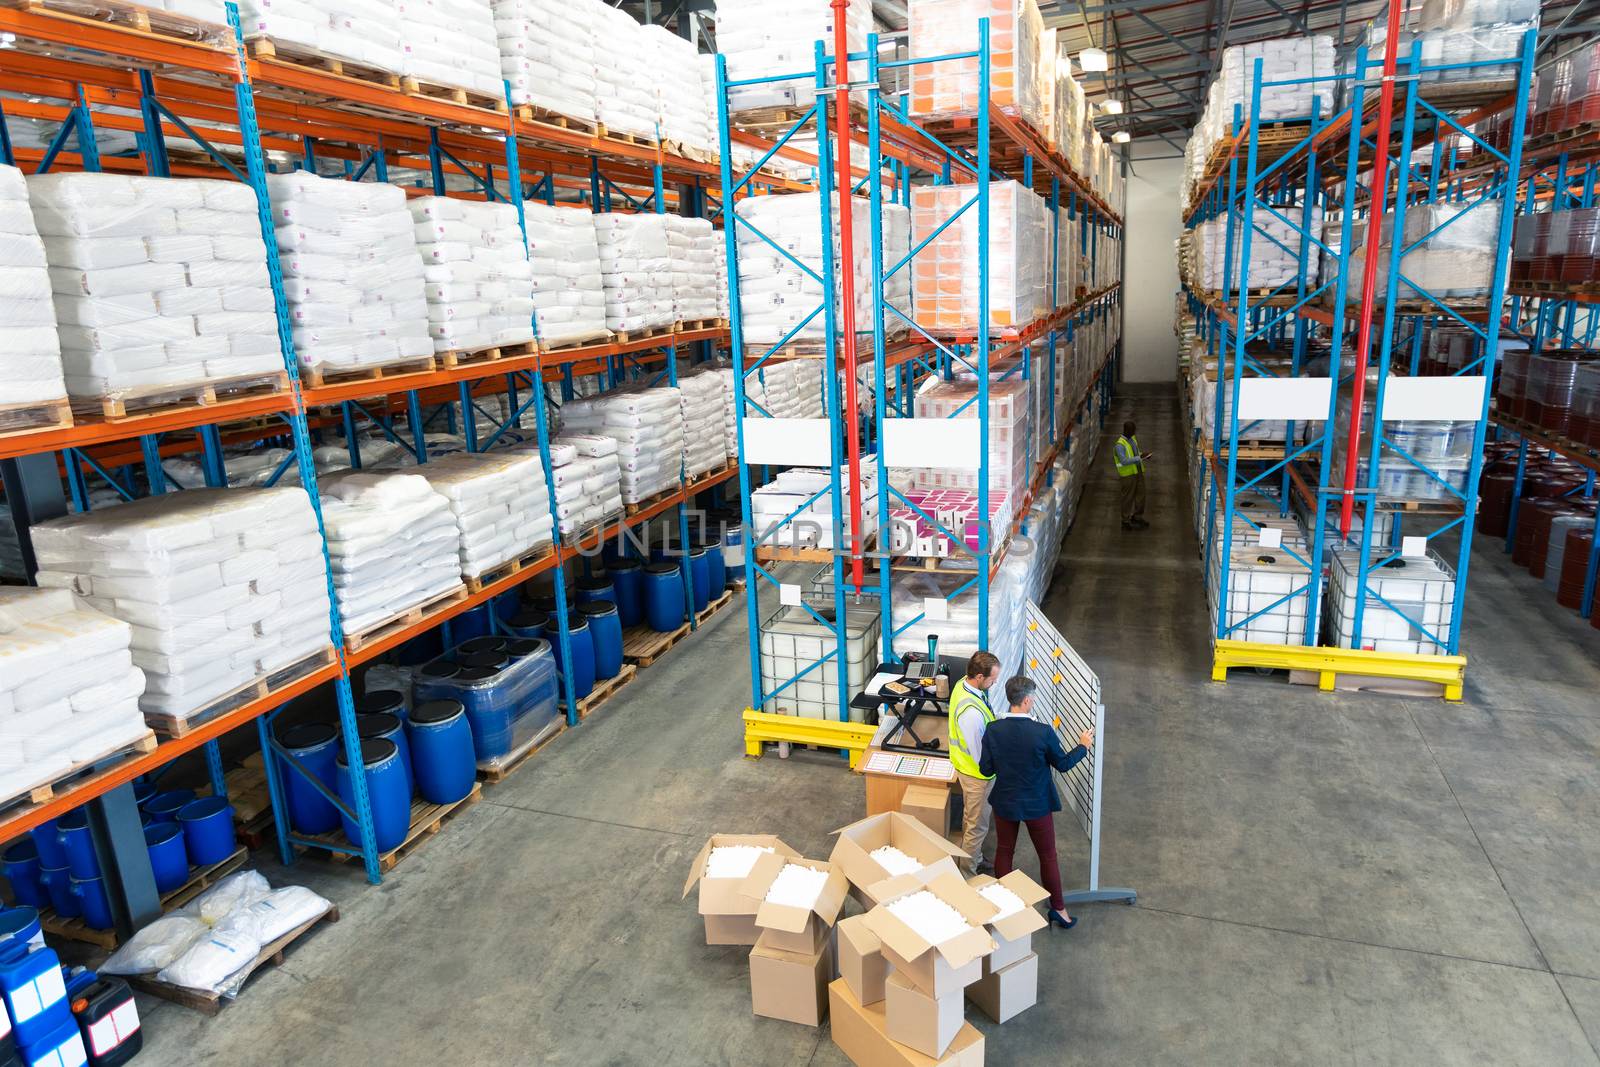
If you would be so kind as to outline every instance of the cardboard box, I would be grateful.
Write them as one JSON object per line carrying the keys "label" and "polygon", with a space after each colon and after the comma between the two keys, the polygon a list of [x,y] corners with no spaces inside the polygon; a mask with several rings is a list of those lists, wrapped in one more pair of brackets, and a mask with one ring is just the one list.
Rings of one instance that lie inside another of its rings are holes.
{"label": "cardboard box", "polygon": [[799,856],[797,852],[774,835],[713,834],[694,859],[683,892],[684,897],[698,885],[698,913],[706,917],[706,944],[711,945],[733,944],[754,945],[758,932],[754,920],[757,908],[741,891],[743,878],[706,878],[705,873],[711,850],[716,847],[731,845],[748,845],[773,848],[778,855]]}
{"label": "cardboard box", "polygon": [[[755,921],[770,948],[810,955],[825,941],[842,908],[848,893],[848,883],[844,875],[832,863],[773,853],[760,856],[739,889],[755,910]],[[769,902],[764,898],[784,867],[792,863],[828,873],[822,890],[809,909]]]}
{"label": "cardboard box", "polygon": [[960,880],[954,858],[967,856],[960,849],[913,817],[899,812],[871,816],[834,832],[838,837],[829,860],[843,872],[859,895],[864,907],[870,908],[883,901],[882,888],[894,878],[869,855],[873,850],[889,844],[924,864],[923,870],[948,874]]}
{"label": "cardboard box", "polygon": [[[897,878],[882,886],[884,902],[866,914],[867,925],[880,938],[885,958],[897,972],[930,996],[941,997],[963,988],[982,977],[982,959],[996,947],[985,924],[998,910],[955,874],[927,869]],[[934,946],[896,916],[885,906],[900,898],[925,889],[958,911],[974,928]]]}
{"label": "cardboard box", "polygon": [[1031,953],[1021,960],[987,975],[966,989],[965,994],[984,1014],[998,1023],[1004,1023],[1036,1003],[1038,990],[1038,956]]}
{"label": "cardboard box", "polygon": [[951,801],[951,790],[947,787],[919,783],[908,786],[901,799],[899,811],[917,820],[940,837],[945,837],[948,832]]}
{"label": "cardboard box", "polygon": [[[1048,899],[1050,893],[1021,871],[1013,870],[998,882],[1022,899],[1025,906],[1022,910],[987,924],[996,944],[994,952],[985,959],[983,971],[986,975],[1006,968],[1031,954],[1031,940],[1033,933],[1047,925],[1047,919],[1036,910],[1037,904]],[[982,875],[969,879],[968,883],[975,891],[997,882],[992,877]]]}
{"label": "cardboard box", "polygon": [[877,1003],[885,998],[885,982],[889,972],[889,966],[881,950],[881,942],[865,922],[865,916],[857,915],[840,920],[837,927],[838,960],[840,975],[847,983],[858,1001],[863,1004]]}
{"label": "cardboard box", "polygon": [[825,938],[820,949],[812,953],[797,953],[771,947],[763,934],[749,955],[752,1008],[755,1015],[811,1026],[820,1025],[826,1017],[828,1006],[827,988],[834,975],[834,955],[831,942]]}
{"label": "cardboard box", "polygon": [[941,1058],[932,1058],[889,1039],[883,1003],[863,1005],[856,999],[842,978],[829,985],[829,1005],[833,1040],[849,1059],[859,1067],[982,1067],[984,1060],[984,1037],[978,1030],[969,1024],[964,1025]]}
{"label": "cardboard box", "polygon": [[942,1056],[964,1025],[965,991],[959,990],[940,997],[933,997],[920,990],[899,972],[890,975],[886,983],[885,1014],[888,1036],[892,1040],[935,1058]]}

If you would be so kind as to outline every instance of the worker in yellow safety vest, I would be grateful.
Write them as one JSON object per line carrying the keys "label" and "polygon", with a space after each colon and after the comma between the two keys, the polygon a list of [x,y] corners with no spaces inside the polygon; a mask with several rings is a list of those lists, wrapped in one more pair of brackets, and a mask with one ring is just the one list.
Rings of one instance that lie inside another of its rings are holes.
{"label": "worker in yellow safety vest", "polygon": [[963,829],[961,847],[969,856],[968,867],[972,874],[993,873],[983,851],[991,826],[992,816],[988,801],[994,778],[979,770],[983,733],[996,718],[983,693],[1001,681],[1001,668],[998,658],[990,652],[979,650],[969,659],[964,678],[951,687],[948,707],[949,753],[963,796]]}
{"label": "worker in yellow safety vest", "polygon": [[1123,530],[1148,528],[1149,524],[1143,517],[1146,499],[1145,484],[1145,463],[1152,454],[1140,452],[1134,420],[1126,420],[1123,425],[1122,435],[1118,437],[1114,449],[1114,462],[1119,479],[1121,517]]}

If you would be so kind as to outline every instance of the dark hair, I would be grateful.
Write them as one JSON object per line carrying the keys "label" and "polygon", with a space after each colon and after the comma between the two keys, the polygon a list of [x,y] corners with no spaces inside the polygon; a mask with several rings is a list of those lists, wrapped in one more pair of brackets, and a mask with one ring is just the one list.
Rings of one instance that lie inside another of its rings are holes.
{"label": "dark hair", "polygon": [[1123,427],[1123,435],[1133,435],[1136,431],[1136,424],[1132,419],[1124,420]]}
{"label": "dark hair", "polygon": [[993,653],[981,650],[974,653],[968,662],[965,677],[969,679],[977,679],[987,677],[999,664],[999,660]]}
{"label": "dark hair", "polygon": [[1008,702],[1012,707],[1020,706],[1028,697],[1033,695],[1037,689],[1037,684],[1031,679],[1021,675],[1016,675],[1005,682],[1005,694]]}

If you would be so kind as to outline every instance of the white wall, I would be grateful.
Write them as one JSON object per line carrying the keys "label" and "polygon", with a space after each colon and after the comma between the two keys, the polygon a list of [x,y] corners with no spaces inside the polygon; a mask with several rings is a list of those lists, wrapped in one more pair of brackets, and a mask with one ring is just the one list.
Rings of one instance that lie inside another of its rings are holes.
{"label": "white wall", "polygon": [[1177,340],[1173,330],[1175,294],[1179,291],[1174,243],[1181,231],[1178,202],[1183,159],[1134,160],[1127,182],[1124,350],[1123,379],[1132,382],[1169,382],[1176,377]]}

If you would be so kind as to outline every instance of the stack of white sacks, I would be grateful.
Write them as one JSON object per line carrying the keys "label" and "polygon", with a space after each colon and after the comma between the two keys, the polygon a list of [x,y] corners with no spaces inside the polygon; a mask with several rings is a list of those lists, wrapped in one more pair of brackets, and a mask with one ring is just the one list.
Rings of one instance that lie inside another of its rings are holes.
{"label": "stack of white sacks", "polygon": [[[767,77],[777,73],[814,70],[816,41],[822,40],[831,48],[835,37],[832,0],[792,0],[778,5],[765,0],[720,0],[717,6],[717,41],[719,51],[725,56],[729,80]],[[772,107],[809,106],[813,98],[814,78],[807,77],[736,88],[730,92],[729,112]],[[871,0],[850,0],[845,15],[846,42],[852,53],[864,51],[873,26]],[[851,64],[851,80],[864,75],[865,63]]]}
{"label": "stack of white sacks", "polygon": [[[630,14],[606,3],[597,3],[586,7],[581,15],[593,33],[594,72],[598,121],[605,126],[608,135],[625,134],[651,142],[658,140],[658,120],[657,79],[664,75],[662,68],[640,69],[640,61],[653,54],[652,39]],[[578,15],[566,12],[562,18],[577,19]]]}
{"label": "stack of white sacks", "polygon": [[147,680],[139,705],[148,714],[170,720],[187,718],[252,680],[300,661],[329,644],[327,578],[316,518],[306,493],[298,487],[263,489],[196,489],[144,498],[104,510],[53,520],[32,528],[41,586],[71,589],[92,606],[131,625],[133,660]]}
{"label": "stack of white sacks", "polygon": [[[1291,285],[1302,276],[1299,259],[1305,239],[1299,224],[1303,216],[1303,208],[1258,206],[1254,211],[1245,287],[1253,290]],[[1241,271],[1243,227],[1237,224],[1233,237],[1231,277],[1225,277],[1229,221],[1225,218],[1209,220],[1195,227],[1197,239],[1195,248],[1199,288],[1218,291],[1237,291]],[[1304,272],[1309,287],[1320,271],[1320,247],[1315,239],[1305,248],[1306,264]],[[1321,235],[1323,228],[1322,208],[1313,205],[1308,230],[1312,235]]]}
{"label": "stack of white sacks", "polygon": [[595,40],[586,14],[599,5],[598,0],[493,0],[492,10],[503,75],[510,85],[513,104],[526,105],[557,115],[593,123],[596,116]]}
{"label": "stack of white sacks", "polygon": [[344,629],[347,634],[363,633],[460,584],[460,531],[448,499],[419,474],[350,470],[322,479],[321,490],[333,579]]}
{"label": "stack of white sacks", "polygon": [[464,89],[491,97],[495,102],[504,99],[501,62],[490,0],[393,0],[404,38],[401,74],[417,82]]}
{"label": "stack of white sacks", "polygon": [[541,343],[550,346],[607,337],[607,304],[595,223],[596,216],[589,211],[525,201],[524,213],[533,297]]}
{"label": "stack of white sacks", "polygon": [[[1516,78],[1515,59],[1520,52],[1524,33],[1539,23],[1540,5],[1534,0],[1434,0],[1417,5],[1408,5],[1396,50],[1402,64],[1409,60],[1414,42],[1420,39],[1421,81],[1488,81]],[[1368,22],[1359,39],[1367,50],[1368,78],[1375,77],[1386,47],[1387,21],[1381,17]],[[1345,73],[1352,73],[1356,52],[1352,48],[1345,61]],[[1476,67],[1437,68],[1464,63],[1483,63]]]}
{"label": "stack of white sacks", "polygon": [[[29,206],[27,183],[18,169],[0,164],[0,348],[6,355],[0,362],[0,392],[4,405],[28,405],[60,400],[66,397],[47,257]],[[0,430],[22,425],[0,410]]]}
{"label": "stack of white sacks", "polygon": [[671,264],[675,323],[718,318],[716,261],[724,258],[720,236],[707,219],[670,215],[663,215]]}
{"label": "stack of white sacks", "polygon": [[[754,535],[764,543],[779,546],[802,548],[818,547],[823,548],[846,547],[851,526],[847,495],[840,498],[846,509],[840,516],[840,531],[845,537],[844,544],[836,546],[833,521],[834,499],[829,487],[831,474],[824,468],[797,468],[779,472],[775,479],[751,493],[751,512]],[[871,546],[878,532],[879,512],[877,466],[875,456],[864,456],[861,465],[862,487],[862,523],[865,544]]]}
{"label": "stack of white sacks", "polygon": [[530,341],[533,337],[532,269],[525,250],[515,208],[511,204],[426,196],[406,202],[414,222],[414,233],[424,269],[429,329],[435,351],[463,351]]}
{"label": "stack of white sacks", "polygon": [[652,213],[601,213],[593,216],[604,288],[607,328],[619,332],[636,332],[671,324],[674,320],[673,272],[666,216]]}
{"label": "stack of white sacks", "polygon": [[715,101],[706,91],[695,44],[660,25],[642,26],[641,35],[652,76],[656,81],[658,117],[661,138],[696,155],[715,158],[717,135]]}
{"label": "stack of white sacks", "polygon": [[552,541],[552,523],[547,503],[542,466],[537,452],[504,450],[487,453],[453,453],[414,468],[436,492],[446,498],[459,530],[459,574],[473,578]]}
{"label": "stack of white sacks", "polygon": [[764,379],[764,390],[767,401],[766,411],[772,418],[822,418],[825,414],[821,367],[816,361],[800,359],[765,365],[759,373]]}
{"label": "stack of white sacks", "polygon": [[[725,452],[728,457],[734,457],[738,455],[737,438],[737,423],[738,413],[735,389],[735,372],[730,365],[718,365],[716,372],[723,386],[725,402],[723,423]],[[765,390],[759,376],[748,376],[744,382],[744,392],[747,405],[755,405],[766,411]],[[756,410],[752,407],[746,408],[754,418]]]}
{"label": "stack of white sacks", "polygon": [[616,438],[622,500],[632,505],[677,485],[684,456],[684,435],[681,389],[662,387],[658,388],[630,388],[593,397],[568,401],[562,408],[563,432],[576,431]]}
{"label": "stack of white sacks", "polygon": [[134,664],[130,650],[131,630],[128,624],[94,610],[63,589],[0,588],[0,797],[11,798],[66,774],[76,764],[100,757],[143,736],[147,730],[137,701],[144,688],[144,675]]}
{"label": "stack of white sacks", "polygon": [[210,381],[253,379],[282,371],[283,364],[254,191],[244,184],[225,181],[147,178],[93,173],[62,173],[28,177],[29,199],[49,264],[67,393],[77,400],[153,395]]}
{"label": "stack of white sacks", "polygon": [[320,0],[244,0],[239,4],[242,29],[247,39],[266,37],[289,51],[309,51],[346,59],[398,75],[403,68],[405,36],[392,0],[342,0],[337,6]]}
{"label": "stack of white sacks", "polygon": [[679,377],[684,438],[683,460],[685,477],[692,478],[721,466],[726,458],[725,421],[728,406],[722,379],[716,371],[706,369]]}
{"label": "stack of white sacks", "polygon": [[623,509],[620,470],[618,464],[618,442],[614,437],[587,433],[568,433],[551,441],[552,480],[555,486],[560,531],[564,537],[576,536],[621,513]]}
{"label": "stack of white sacks", "polygon": [[272,212],[297,354],[302,367],[315,371],[335,372],[397,363],[431,356],[435,346],[429,332],[423,268],[404,191],[395,185],[327,179],[303,171],[267,177]]}

